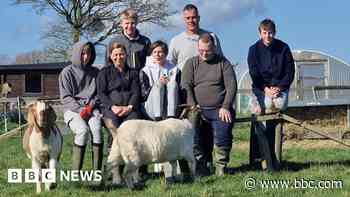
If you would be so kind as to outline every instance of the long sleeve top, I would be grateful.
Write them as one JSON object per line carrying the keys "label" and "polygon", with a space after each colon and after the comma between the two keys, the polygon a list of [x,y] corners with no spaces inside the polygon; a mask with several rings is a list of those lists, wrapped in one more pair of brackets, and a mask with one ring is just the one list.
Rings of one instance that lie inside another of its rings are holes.
{"label": "long sleeve top", "polygon": [[252,79],[252,83],[253,89],[257,88],[263,91],[265,87],[276,86],[280,87],[282,91],[289,89],[292,82],[293,82],[295,70],[294,61],[290,48],[287,44],[275,38],[270,46],[265,46],[261,40],[258,41],[253,45],[249,48],[248,58],[249,72]]}
{"label": "long sleeve top", "polygon": [[204,61],[199,58],[199,56],[195,56],[187,61],[183,69],[181,81],[182,87],[186,90],[187,96],[187,104],[194,105],[198,104],[202,107],[222,107],[226,109],[232,109],[237,90],[237,83],[233,67],[228,60],[222,56],[216,55],[212,60],[208,61]]}
{"label": "long sleeve top", "polygon": [[131,69],[126,66],[123,72],[120,72],[113,64],[102,69],[98,75],[97,80],[97,93],[100,100],[104,108],[109,109],[114,105],[121,106],[133,105],[135,108],[139,105],[140,99],[140,93],[139,76],[137,70]]}

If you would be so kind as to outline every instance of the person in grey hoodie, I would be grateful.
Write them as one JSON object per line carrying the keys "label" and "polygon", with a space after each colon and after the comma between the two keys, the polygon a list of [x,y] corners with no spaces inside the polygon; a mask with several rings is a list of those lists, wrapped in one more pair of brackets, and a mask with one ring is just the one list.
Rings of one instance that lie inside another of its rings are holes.
{"label": "person in grey hoodie", "polygon": [[151,44],[150,51],[150,56],[146,62],[146,66],[142,70],[141,74],[142,88],[142,94],[146,93],[148,95],[143,95],[145,101],[143,105],[145,110],[146,114],[150,119],[158,121],[167,118],[176,117],[176,108],[179,103],[179,88],[181,76],[180,75],[180,69],[169,61],[166,58],[168,51],[167,44],[159,40]]}
{"label": "person in grey hoodie", "polygon": [[73,45],[73,48],[71,60],[72,64],[63,69],[59,76],[59,86],[61,103],[63,104],[64,120],[74,134],[74,140],[72,158],[72,170],[81,170],[82,168],[85,150],[89,137],[92,137],[92,146],[93,166],[95,170],[101,170],[102,164],[102,152],[103,144],[101,132],[101,115],[97,105],[96,78],[99,70],[92,66],[96,55],[94,45],[90,42],[79,42]]}

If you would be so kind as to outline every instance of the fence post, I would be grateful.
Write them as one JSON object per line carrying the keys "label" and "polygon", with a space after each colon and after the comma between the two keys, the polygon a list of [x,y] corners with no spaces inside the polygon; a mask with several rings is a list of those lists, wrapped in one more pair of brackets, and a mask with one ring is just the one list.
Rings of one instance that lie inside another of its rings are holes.
{"label": "fence post", "polygon": [[5,101],[3,107],[4,105],[4,121],[5,133],[9,132],[8,131],[7,124],[7,100]]}
{"label": "fence post", "polygon": [[23,137],[21,126],[21,109],[20,98],[18,95],[17,100],[17,105],[18,111],[17,109],[18,113],[18,126],[20,130],[20,136]]}

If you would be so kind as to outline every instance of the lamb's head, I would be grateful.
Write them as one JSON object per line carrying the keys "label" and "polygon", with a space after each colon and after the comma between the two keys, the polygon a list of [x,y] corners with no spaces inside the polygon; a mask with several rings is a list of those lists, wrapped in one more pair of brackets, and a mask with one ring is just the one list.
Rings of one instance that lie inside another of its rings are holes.
{"label": "lamb's head", "polygon": [[200,110],[199,106],[192,106],[185,105],[181,106],[184,107],[184,108],[180,116],[180,119],[187,119],[193,124],[198,123],[200,120]]}
{"label": "lamb's head", "polygon": [[[57,117],[54,110],[53,109],[49,104],[43,101],[37,101],[33,103],[31,103],[28,107],[28,122],[29,126],[35,127],[37,132],[47,132],[50,130],[46,128],[53,126],[52,125],[55,123]],[[45,136],[48,133],[44,133]]]}

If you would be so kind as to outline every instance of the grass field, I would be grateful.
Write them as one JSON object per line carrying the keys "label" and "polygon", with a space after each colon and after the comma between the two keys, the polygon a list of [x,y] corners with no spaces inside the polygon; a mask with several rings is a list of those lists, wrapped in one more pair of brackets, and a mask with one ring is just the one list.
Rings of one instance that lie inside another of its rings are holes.
{"label": "grass field", "polygon": [[[231,161],[229,166],[234,173],[223,177],[212,176],[207,178],[197,179],[194,183],[186,184],[176,184],[172,186],[166,187],[159,178],[153,178],[147,181],[145,189],[138,191],[130,191],[125,188],[115,188],[96,191],[85,185],[79,185],[68,182],[60,182],[56,190],[49,192],[44,192],[38,196],[141,196],[181,196],[185,197],[192,196],[245,196],[281,196],[285,197],[308,196],[326,197],[331,196],[350,196],[350,150],[342,146],[329,141],[287,141],[284,146],[283,153],[283,171],[276,173],[270,173],[258,171],[250,169],[248,165],[249,151],[249,130],[248,125],[244,125],[234,129],[235,142],[234,142]],[[16,137],[0,142],[0,196],[12,197],[15,196],[35,196],[35,184],[13,184],[7,183],[7,168],[30,168],[30,161],[22,151],[20,138]],[[62,169],[69,169],[71,165],[71,157],[72,135],[67,135],[64,139],[64,151],[62,156],[61,165]],[[87,151],[84,169],[90,169],[91,165],[91,154]],[[315,187],[319,185],[328,187],[327,189]],[[308,184],[314,188],[306,188]],[[248,190],[247,186],[252,187]],[[330,183],[333,179],[333,185]],[[271,181],[275,181],[274,185]],[[301,182],[303,179],[304,185]]]}

